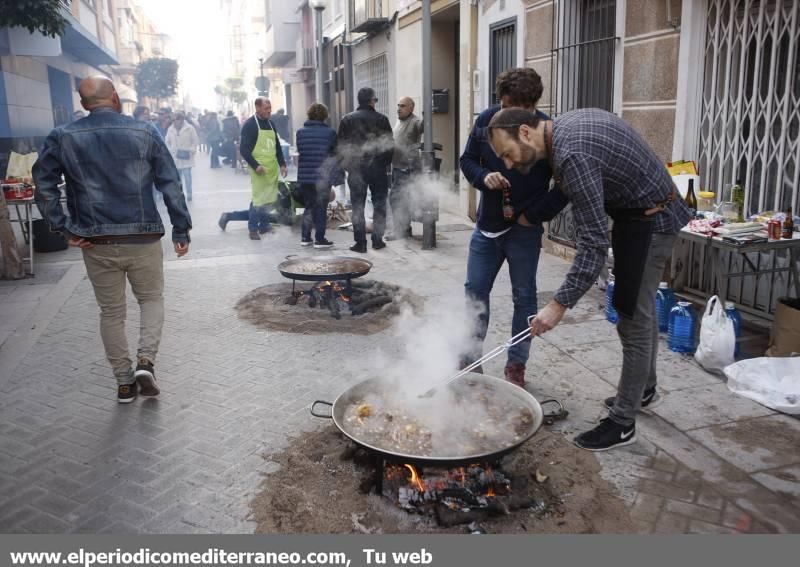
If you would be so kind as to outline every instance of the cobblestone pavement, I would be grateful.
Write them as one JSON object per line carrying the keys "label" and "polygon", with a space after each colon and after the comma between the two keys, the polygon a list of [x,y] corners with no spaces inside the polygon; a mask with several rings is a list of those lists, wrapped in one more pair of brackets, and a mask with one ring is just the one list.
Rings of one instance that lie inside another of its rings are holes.
{"label": "cobblestone pavement", "polygon": [[[237,318],[232,305],[250,289],[282,280],[274,266],[288,254],[315,254],[298,246],[299,233],[284,226],[261,242],[249,241],[244,224],[222,233],[215,224],[220,211],[247,207],[248,177],[199,165],[195,170],[193,243],[189,257],[177,260],[171,252],[166,263],[166,323],[157,368],[163,395],[159,398],[119,407],[98,334],[98,311],[78,250],[38,256],[36,279],[0,283],[0,532],[233,533],[254,531],[247,508],[263,474],[276,466],[261,455],[287,447],[292,435],[321,426],[308,415],[312,400],[330,398],[369,375],[362,355],[382,350],[395,355],[399,349],[391,330],[373,336],[337,335],[314,336],[261,331]],[[643,532],[800,532],[800,422],[729,393],[723,382],[685,359],[662,349],[659,366],[664,403],[638,420],[639,443],[598,456],[605,477],[614,484]],[[599,309],[602,295],[593,290],[547,338],[535,341],[528,370],[532,393],[564,399],[571,418],[554,426],[568,436],[587,428],[603,415],[601,399],[612,394],[622,359],[618,340]],[[402,285],[433,301],[462,293],[469,221],[444,215],[437,250],[421,252],[419,243],[390,242],[387,249],[367,254],[375,264],[371,277]],[[504,341],[511,317],[510,285],[504,271],[495,288],[489,343]],[[569,264],[543,254],[538,281],[541,305],[553,294]],[[138,324],[137,307],[131,301],[128,324],[132,346]],[[331,231],[339,253],[345,251],[352,234]],[[493,362],[486,372],[502,376],[502,362]]]}

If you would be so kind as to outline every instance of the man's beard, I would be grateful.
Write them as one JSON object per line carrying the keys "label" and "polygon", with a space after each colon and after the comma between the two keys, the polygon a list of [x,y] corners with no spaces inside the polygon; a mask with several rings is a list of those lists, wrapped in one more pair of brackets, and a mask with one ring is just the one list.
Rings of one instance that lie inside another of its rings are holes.
{"label": "man's beard", "polygon": [[527,175],[533,167],[541,158],[535,149],[520,145],[521,151],[521,156],[520,160],[516,162],[514,168],[524,175]]}

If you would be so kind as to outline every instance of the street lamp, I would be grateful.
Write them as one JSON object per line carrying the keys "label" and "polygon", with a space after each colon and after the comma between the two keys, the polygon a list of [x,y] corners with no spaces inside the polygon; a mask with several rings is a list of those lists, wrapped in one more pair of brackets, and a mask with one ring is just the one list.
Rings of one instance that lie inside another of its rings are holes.
{"label": "street lamp", "polygon": [[258,91],[258,96],[268,96],[269,83],[268,79],[264,75],[263,66],[265,57],[262,56],[258,58],[260,65],[260,77],[256,78],[255,85]]}
{"label": "street lamp", "polygon": [[317,45],[317,63],[316,94],[317,102],[323,103],[323,40],[322,17],[322,13],[326,8],[328,3],[327,0],[310,0],[310,4],[315,12],[316,39]]}

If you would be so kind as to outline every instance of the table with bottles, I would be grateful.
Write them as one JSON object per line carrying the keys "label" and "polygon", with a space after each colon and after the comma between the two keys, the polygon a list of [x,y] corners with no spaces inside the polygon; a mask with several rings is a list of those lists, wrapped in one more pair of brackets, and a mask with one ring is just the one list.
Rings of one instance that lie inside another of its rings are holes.
{"label": "table with bottles", "polygon": [[[775,274],[784,274],[788,275],[787,292],[792,289],[795,297],[800,297],[800,277],[798,273],[798,264],[800,260],[800,233],[794,231],[793,238],[741,244],[736,244],[726,241],[721,237],[692,232],[684,228],[678,235],[679,240],[700,247],[700,263],[696,267],[689,262],[688,270],[700,269],[698,282],[704,282],[710,275],[712,288],[722,301],[729,300],[729,291],[735,280],[752,276],[760,280],[764,276],[771,276]],[[762,265],[759,253],[754,262],[749,255],[762,252],[771,252],[788,258],[786,265],[778,265],[773,261]],[[769,310],[760,310],[737,302],[737,307],[742,311],[771,321],[773,317]],[[714,294],[706,290],[696,289],[687,285],[682,288],[700,297],[707,297]],[[677,256],[673,256],[673,274],[679,271],[676,265]],[[697,279],[690,273],[686,278],[690,284]],[[734,262],[735,255],[741,255],[742,262]],[[739,264],[743,269],[732,271]]]}

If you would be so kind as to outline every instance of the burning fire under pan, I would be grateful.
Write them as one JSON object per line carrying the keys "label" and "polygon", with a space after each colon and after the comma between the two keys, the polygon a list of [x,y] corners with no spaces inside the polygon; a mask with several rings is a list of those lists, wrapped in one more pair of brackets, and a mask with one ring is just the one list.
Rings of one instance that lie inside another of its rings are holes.
{"label": "burning fire under pan", "polygon": [[[283,276],[292,280],[292,293],[286,300],[287,304],[296,305],[301,298],[312,308],[316,307],[327,308],[335,319],[339,319],[342,312],[348,312],[352,315],[359,315],[391,302],[399,289],[395,286],[373,282],[355,285],[352,280],[363,276],[369,272],[373,263],[359,258],[349,257],[322,256],[306,258],[287,256],[286,260],[277,267]],[[296,281],[316,282],[309,288],[302,290],[297,289]]]}

